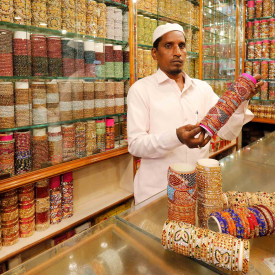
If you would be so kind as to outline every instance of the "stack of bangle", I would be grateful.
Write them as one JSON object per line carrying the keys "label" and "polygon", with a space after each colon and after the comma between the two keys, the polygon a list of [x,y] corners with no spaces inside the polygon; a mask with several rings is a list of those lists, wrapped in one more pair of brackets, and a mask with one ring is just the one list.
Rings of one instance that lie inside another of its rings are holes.
{"label": "stack of bangle", "polygon": [[50,180],[46,179],[40,181],[36,183],[36,231],[43,231],[49,228],[50,224],[50,218],[49,214],[50,208],[49,185],[49,181]]}
{"label": "stack of bangle", "polygon": [[19,240],[19,227],[18,206],[18,194],[17,190],[12,190],[1,194],[1,220],[2,238],[2,242],[3,246],[9,246],[14,244],[18,242]]}
{"label": "stack of bangle", "polygon": [[167,176],[168,180],[168,186],[167,190],[168,194],[168,220],[181,221],[191,224],[195,224],[196,197],[197,193],[196,188],[196,175],[195,166],[187,164],[173,164],[169,167]]}
{"label": "stack of bangle", "polygon": [[221,211],[223,207],[221,199],[222,190],[221,173],[221,168],[218,161],[214,160],[206,159],[199,159],[197,165],[197,171],[196,176],[198,192],[198,216],[199,226],[203,228],[207,228],[207,220],[210,214],[213,212]]}
{"label": "stack of bangle", "polygon": [[165,249],[168,249],[180,254],[217,266],[232,271],[241,271],[243,275],[248,273],[249,261],[249,240],[241,240],[229,235],[217,233],[207,229],[199,228],[189,224],[182,222],[170,221],[166,221],[163,228],[162,237],[162,244]]}
{"label": "stack of bangle", "polygon": [[223,210],[225,211],[211,213],[211,214],[208,220],[208,228],[216,231],[220,233],[224,233],[228,234],[241,238],[248,239],[270,235],[274,234],[275,230],[275,217],[273,212],[268,206],[264,205],[253,205],[255,206],[230,209]]}
{"label": "stack of bangle", "polygon": [[227,192],[223,192],[221,197],[223,204],[223,209],[239,207],[248,207],[256,205],[265,205],[275,209],[275,193],[259,192],[252,193],[250,192],[228,191]]}
{"label": "stack of bangle", "polygon": [[29,237],[33,235],[35,231],[35,213],[34,192],[34,186],[35,185],[32,184],[19,188],[19,229],[20,237],[22,238]]}
{"label": "stack of bangle", "polygon": [[60,176],[56,176],[56,177],[50,179],[50,224],[57,224],[61,222],[62,220],[62,203],[61,196],[62,198],[60,183]]}
{"label": "stack of bangle", "polygon": [[9,173],[11,177],[12,176],[14,175],[14,152],[15,154],[14,144],[13,133],[11,132],[8,133],[1,133],[0,136],[0,174],[5,173]]}
{"label": "stack of bangle", "polygon": [[61,185],[62,195],[62,205],[63,219],[69,218],[73,216],[73,173],[71,172],[69,172],[64,174],[63,173]]}

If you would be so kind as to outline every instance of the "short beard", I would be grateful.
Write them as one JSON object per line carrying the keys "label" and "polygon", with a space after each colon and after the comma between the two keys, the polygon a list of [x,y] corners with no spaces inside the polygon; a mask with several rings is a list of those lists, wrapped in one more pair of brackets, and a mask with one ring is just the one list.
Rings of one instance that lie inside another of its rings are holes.
{"label": "short beard", "polygon": [[182,71],[182,69],[181,68],[177,69],[168,71],[168,74],[175,75],[177,75],[181,73]]}

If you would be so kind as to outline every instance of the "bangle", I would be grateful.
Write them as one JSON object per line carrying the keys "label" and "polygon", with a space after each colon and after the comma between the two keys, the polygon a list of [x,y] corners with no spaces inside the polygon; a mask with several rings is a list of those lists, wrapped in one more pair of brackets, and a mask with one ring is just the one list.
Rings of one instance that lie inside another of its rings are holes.
{"label": "bangle", "polygon": [[214,212],[209,215],[212,216],[216,217],[221,227],[222,233],[229,234],[228,225],[228,224],[225,218],[218,212]]}
{"label": "bangle", "polygon": [[243,274],[247,274],[249,270],[249,256],[250,244],[248,240],[243,240],[243,255],[242,272]]}
{"label": "bangle", "polygon": [[260,212],[260,211],[253,207],[249,207],[248,209],[253,212],[253,213],[257,220],[259,227],[259,235],[260,237],[264,236],[264,235],[266,232],[266,224],[265,220],[263,216]]}
{"label": "bangle", "polygon": [[234,209],[235,211],[238,215],[239,216],[244,228],[243,237],[247,239],[250,237],[250,225],[248,220],[245,214],[242,210],[241,208],[236,208],[238,209]]}
{"label": "bangle", "polygon": [[18,216],[18,205],[16,205],[14,206],[2,208],[1,218],[2,222],[9,221],[16,219]]}
{"label": "bangle", "polygon": [[270,217],[269,219],[267,214],[266,216],[265,210],[258,206],[252,206],[255,208],[261,213],[264,218],[265,224],[265,231],[263,233],[264,236],[269,235],[270,235],[271,229],[271,222]]}
{"label": "bangle", "polygon": [[234,222],[231,216],[228,212],[224,211],[222,211],[221,214],[226,220],[227,222],[230,235],[234,235],[232,236],[236,237],[236,227]]}
{"label": "bangle", "polygon": [[268,213],[271,218],[272,222],[270,223],[274,225],[272,226],[270,234],[271,235],[274,233],[275,229],[275,219],[273,214],[269,208],[267,206],[263,205],[257,205],[260,207],[264,208]]}
{"label": "bangle", "polygon": [[229,212],[235,224],[236,228],[236,237],[239,238],[243,238],[244,232],[244,228],[240,218],[238,215],[235,211],[231,209],[228,209],[223,211]]}

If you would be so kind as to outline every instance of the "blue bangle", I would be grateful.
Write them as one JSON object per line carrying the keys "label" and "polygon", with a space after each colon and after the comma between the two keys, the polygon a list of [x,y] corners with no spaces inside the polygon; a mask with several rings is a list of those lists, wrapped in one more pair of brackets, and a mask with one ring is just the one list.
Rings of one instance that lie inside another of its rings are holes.
{"label": "blue bangle", "polygon": [[236,227],[236,231],[237,235],[235,236],[238,238],[243,238],[244,234],[244,227],[238,214],[232,209],[227,209],[223,211],[229,212],[234,222]]}
{"label": "blue bangle", "polygon": [[249,210],[252,211],[256,218],[259,225],[259,236],[261,237],[265,235],[266,229],[266,225],[264,219],[264,218],[260,212],[256,209],[252,207],[248,207]]}
{"label": "blue bangle", "polygon": [[224,217],[223,218],[219,212],[214,212],[209,215],[212,216],[216,217],[221,227],[222,231],[222,233],[229,234],[228,225],[226,219]]}

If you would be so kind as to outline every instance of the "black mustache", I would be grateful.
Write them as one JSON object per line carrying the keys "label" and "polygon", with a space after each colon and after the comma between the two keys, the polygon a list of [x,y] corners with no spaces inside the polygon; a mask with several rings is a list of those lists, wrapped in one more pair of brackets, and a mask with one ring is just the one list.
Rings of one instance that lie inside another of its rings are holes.
{"label": "black mustache", "polygon": [[183,63],[183,60],[179,59],[174,59],[172,60],[170,61],[172,62],[176,62],[174,61],[178,62]]}

